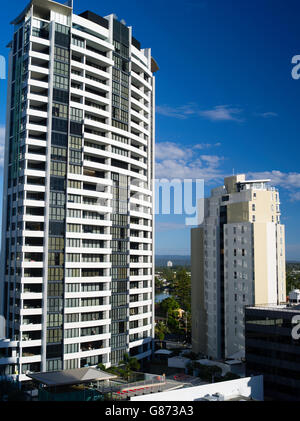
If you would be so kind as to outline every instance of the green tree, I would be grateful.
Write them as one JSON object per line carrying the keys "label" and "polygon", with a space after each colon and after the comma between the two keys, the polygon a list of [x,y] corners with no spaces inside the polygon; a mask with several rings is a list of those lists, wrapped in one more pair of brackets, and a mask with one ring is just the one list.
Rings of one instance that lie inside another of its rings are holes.
{"label": "green tree", "polygon": [[123,372],[123,377],[128,381],[129,381],[133,371],[138,371],[140,368],[140,364],[136,358],[132,357],[130,357],[128,353],[126,353],[123,355],[123,359],[119,364],[122,368],[119,369],[122,374]]}
{"label": "green tree", "polygon": [[174,271],[170,268],[164,268],[162,272],[163,277],[167,280],[167,282],[172,284],[174,280],[174,275],[175,277]]}
{"label": "green tree", "polygon": [[106,371],[106,368],[104,364],[100,363],[96,366],[101,370],[104,371]]}
{"label": "green tree", "polygon": [[166,315],[172,311],[174,310],[178,310],[180,307],[179,303],[172,297],[169,297],[167,298],[161,302],[160,307],[164,313]]}
{"label": "green tree", "polygon": [[197,362],[193,362],[195,363],[192,363],[193,368],[197,370],[199,378],[200,378],[205,381],[212,382],[213,384],[215,377],[220,377],[222,373],[222,369],[220,367],[216,366],[210,366],[201,364]]}
{"label": "green tree", "polygon": [[155,290],[161,290],[163,287],[163,281],[158,278],[159,277],[155,277]]}
{"label": "green tree", "polygon": [[170,332],[171,333],[180,334],[181,332],[181,327],[178,316],[178,311],[174,310],[168,313],[167,325]]}
{"label": "green tree", "polygon": [[174,295],[176,299],[179,303],[182,309],[185,311],[191,312],[191,279],[190,275],[188,275],[186,270],[185,269],[181,269],[177,271],[176,275],[176,279],[174,283]]}
{"label": "green tree", "polygon": [[166,332],[167,333],[169,333],[169,330],[167,326],[162,322],[158,322],[155,327],[155,334],[156,338],[160,340],[160,344],[162,349],[162,341],[164,340]]}
{"label": "green tree", "polygon": [[291,268],[288,268],[286,276],[286,289],[287,295],[294,289],[300,289],[300,275],[294,272],[295,271]]}

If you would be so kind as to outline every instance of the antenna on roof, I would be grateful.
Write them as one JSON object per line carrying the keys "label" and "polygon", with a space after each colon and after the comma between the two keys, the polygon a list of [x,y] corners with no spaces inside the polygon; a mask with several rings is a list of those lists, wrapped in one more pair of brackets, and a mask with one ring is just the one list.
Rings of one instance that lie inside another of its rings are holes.
{"label": "antenna on roof", "polygon": [[233,167],[233,177],[235,174],[235,169]]}

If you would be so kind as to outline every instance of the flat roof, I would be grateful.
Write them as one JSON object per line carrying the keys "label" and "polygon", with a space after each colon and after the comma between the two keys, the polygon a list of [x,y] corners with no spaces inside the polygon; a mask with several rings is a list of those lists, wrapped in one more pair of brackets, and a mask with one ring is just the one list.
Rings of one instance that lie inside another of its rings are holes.
{"label": "flat roof", "polygon": [[172,354],[174,352],[169,350],[163,349],[155,351],[155,354],[168,355]]}
{"label": "flat roof", "polygon": [[252,180],[238,181],[237,184],[245,184],[260,183],[267,183],[271,182],[271,179],[263,179],[261,180]]}
{"label": "flat roof", "polygon": [[70,370],[57,371],[53,372],[30,373],[26,376],[38,382],[47,386],[55,386],[76,385],[84,383],[88,383],[94,381],[102,381],[117,378],[117,376],[94,368],[88,367],[83,368]]}
{"label": "flat roof", "polygon": [[246,309],[263,311],[267,310],[270,311],[289,312],[295,312],[299,313],[300,307],[300,305],[299,304],[293,305],[283,304],[285,305],[271,305],[265,304],[267,305],[248,306],[245,307]]}
{"label": "flat roof", "polygon": [[25,8],[18,16],[10,23],[14,25],[19,23],[25,16],[32,6],[44,7],[48,7],[49,9],[58,10],[66,10],[72,12],[73,7],[70,5],[51,0],[31,0],[27,6]]}

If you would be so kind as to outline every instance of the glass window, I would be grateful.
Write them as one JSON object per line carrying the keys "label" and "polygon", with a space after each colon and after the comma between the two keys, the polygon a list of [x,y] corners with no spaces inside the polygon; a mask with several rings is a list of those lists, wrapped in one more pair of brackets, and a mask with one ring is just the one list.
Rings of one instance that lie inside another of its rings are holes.
{"label": "glass window", "polygon": [[82,138],[80,137],[70,136],[70,142],[69,147],[75,149],[81,149],[82,147]]}
{"label": "glass window", "polygon": [[66,105],[55,103],[53,103],[53,107],[52,108],[53,112],[53,116],[55,117],[67,119],[68,117],[68,106]]}
{"label": "glass window", "polygon": [[69,75],[69,65],[68,63],[64,63],[56,60],[54,62],[54,74],[56,74],[68,77]]}
{"label": "glass window", "polygon": [[66,174],[66,164],[61,162],[53,162],[52,160],[51,165],[51,175],[60,176],[65,176]]}
{"label": "glass window", "polygon": [[54,75],[53,80],[53,84],[54,88],[61,89],[63,89],[68,90],[69,86],[69,80],[68,78],[56,75]]}
{"label": "glass window", "polygon": [[70,120],[77,121],[81,122],[83,118],[83,111],[84,110],[71,107],[70,113],[70,117],[72,119]]}

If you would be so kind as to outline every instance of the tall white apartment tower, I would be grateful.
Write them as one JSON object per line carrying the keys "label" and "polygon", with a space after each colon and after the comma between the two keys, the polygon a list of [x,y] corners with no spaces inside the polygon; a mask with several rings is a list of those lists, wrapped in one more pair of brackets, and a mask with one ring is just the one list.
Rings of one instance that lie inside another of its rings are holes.
{"label": "tall white apartment tower", "polygon": [[204,221],[202,225],[192,230],[192,334],[193,350],[217,359],[227,358],[237,353],[242,354],[245,346],[244,331],[244,306],[251,305],[278,304],[286,301],[285,260],[285,235],[284,226],[280,224],[280,204],[278,191],[269,185],[269,180],[246,180],[244,174],[225,178],[224,186],[212,190],[210,198],[205,199]]}
{"label": "tall white apartment tower", "polygon": [[89,11],[75,16],[72,6],[47,0],[33,0],[13,22],[14,34],[10,49],[5,156],[0,306],[0,313],[5,321],[5,336],[17,346],[17,352],[8,352],[9,364],[5,369],[6,373],[18,373],[21,380],[26,379],[25,373],[75,368],[102,363],[108,366],[117,364],[127,352],[141,360],[149,358],[152,352],[154,295],[153,200],[155,113],[155,72],[159,69],[149,49],[142,49],[140,44],[132,35],[132,28],[118,21],[115,15],[103,17]]}

